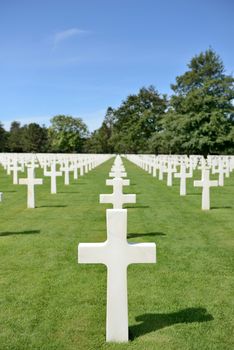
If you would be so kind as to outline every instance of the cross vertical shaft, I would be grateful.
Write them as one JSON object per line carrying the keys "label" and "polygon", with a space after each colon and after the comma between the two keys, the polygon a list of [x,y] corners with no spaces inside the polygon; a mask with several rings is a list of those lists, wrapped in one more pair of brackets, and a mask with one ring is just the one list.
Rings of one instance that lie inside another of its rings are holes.
{"label": "cross vertical shaft", "polygon": [[107,275],[107,306],[106,329],[106,340],[109,342],[124,342],[128,341],[128,309],[127,286],[127,268],[129,264],[138,263],[156,263],[156,247],[155,243],[141,243],[129,244],[127,241],[127,209],[107,209],[107,240],[102,243],[89,243],[79,244],[78,249],[78,263],[102,263],[106,265],[108,270]]}

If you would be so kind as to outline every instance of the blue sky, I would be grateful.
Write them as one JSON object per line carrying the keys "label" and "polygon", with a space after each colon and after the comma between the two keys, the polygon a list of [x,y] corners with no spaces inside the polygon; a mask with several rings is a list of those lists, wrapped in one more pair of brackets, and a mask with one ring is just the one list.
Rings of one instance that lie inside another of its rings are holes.
{"label": "blue sky", "polygon": [[18,120],[23,124],[33,122],[49,125],[50,118],[57,114],[69,114],[83,119],[91,131],[100,126],[108,106],[118,107],[128,94],[137,92],[140,87],[153,84],[160,93],[171,93],[170,84],[174,82],[176,76],[184,73],[187,64],[194,55],[211,47],[222,57],[228,75],[234,73],[234,0],[80,0],[0,0],[0,120],[7,129],[13,120]]}

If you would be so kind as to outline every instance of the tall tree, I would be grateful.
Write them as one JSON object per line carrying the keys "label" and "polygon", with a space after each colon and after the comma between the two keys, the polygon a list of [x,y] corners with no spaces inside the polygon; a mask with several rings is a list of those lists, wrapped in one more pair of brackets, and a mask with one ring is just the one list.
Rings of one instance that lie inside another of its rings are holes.
{"label": "tall tree", "polygon": [[115,120],[114,121],[113,133],[111,138],[111,142],[117,152],[121,153],[130,152],[135,153],[148,151],[148,141],[152,134],[160,131],[160,120],[164,114],[167,106],[166,96],[160,96],[156,89],[152,85],[148,88],[141,88],[138,94],[128,96],[119,108],[114,111]]}
{"label": "tall tree", "polygon": [[47,130],[43,125],[42,128],[39,124],[35,123],[31,123],[23,127],[23,137],[24,135],[23,142],[23,148],[24,152],[46,152],[48,149],[48,139]]}
{"label": "tall tree", "polygon": [[[180,151],[190,153],[201,153],[206,156],[209,153],[224,152],[233,145],[234,142],[232,129],[234,125],[234,107],[233,103],[234,95],[234,80],[232,76],[225,74],[223,62],[217,54],[211,49],[192,58],[188,66],[189,70],[182,75],[176,78],[176,83],[171,86],[174,93],[171,99],[171,108],[164,121],[164,134],[167,138],[169,134],[173,140],[173,145]],[[170,130],[171,123],[175,125],[175,130]]]}
{"label": "tall tree", "polygon": [[8,134],[4,128],[1,122],[0,123],[0,152],[3,152],[7,150],[7,142]]}
{"label": "tall tree", "polygon": [[67,115],[57,115],[51,119],[51,126],[49,129],[49,134],[52,150],[56,152],[82,152],[84,142],[88,135],[88,129],[86,125],[81,118],[75,118],[71,116]]}
{"label": "tall tree", "polygon": [[92,133],[90,137],[87,141],[85,145],[85,150],[86,152],[95,153],[113,153],[114,149],[113,145],[111,143],[111,137],[112,135],[115,118],[114,111],[111,107],[108,107],[104,120],[100,128],[96,130]]}
{"label": "tall tree", "polygon": [[20,122],[14,121],[13,121],[10,128],[8,140],[8,147],[11,152],[23,152],[23,142],[24,141],[23,134],[23,128],[21,127]]}

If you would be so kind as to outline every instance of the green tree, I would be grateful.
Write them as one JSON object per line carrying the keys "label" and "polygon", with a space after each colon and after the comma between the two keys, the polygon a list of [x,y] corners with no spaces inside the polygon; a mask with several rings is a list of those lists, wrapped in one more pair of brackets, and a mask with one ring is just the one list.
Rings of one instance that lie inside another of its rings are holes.
{"label": "green tree", "polygon": [[229,148],[233,146],[234,107],[233,103],[234,93],[234,81],[233,77],[229,75],[225,75],[224,66],[219,56],[211,49],[203,52],[193,58],[188,65],[189,70],[182,75],[176,78],[176,83],[171,86],[174,93],[170,100],[171,107],[163,122],[164,131],[162,137],[165,141],[167,138],[172,139],[172,151],[191,153],[200,153],[204,155],[211,153],[226,152]]}
{"label": "green tree", "polygon": [[39,124],[35,123],[31,123],[29,124],[24,126],[23,129],[23,148],[24,152],[46,152],[48,149],[48,136],[47,129],[43,125],[42,128]]}
{"label": "green tree", "polygon": [[3,152],[7,150],[7,142],[8,134],[4,128],[1,122],[0,123],[0,152]]}
{"label": "green tree", "polygon": [[98,129],[91,133],[90,137],[86,139],[84,146],[84,152],[89,153],[104,153],[103,150],[102,145],[102,141],[100,135],[100,129]]}
{"label": "green tree", "polygon": [[14,121],[13,121],[10,128],[8,140],[8,147],[10,152],[23,152],[23,140],[24,142],[23,133],[23,129],[20,124],[20,122]]}
{"label": "green tree", "polygon": [[148,87],[150,88],[141,88],[138,94],[128,96],[119,108],[114,111],[115,118],[111,140],[111,142],[116,152],[123,153],[127,152],[138,153],[148,152],[149,147],[148,142],[152,135],[160,131],[160,121],[164,114],[167,107],[167,101],[166,96],[160,96],[153,86]]}
{"label": "green tree", "polygon": [[71,116],[67,115],[57,115],[51,119],[51,126],[49,129],[49,137],[51,146],[53,151],[58,152],[82,152],[84,142],[88,135],[88,129],[85,123],[79,118],[75,118]]}
{"label": "green tree", "polygon": [[110,107],[108,107],[104,120],[100,128],[92,133],[90,137],[87,141],[85,145],[85,150],[86,152],[95,153],[113,153],[114,149],[113,145],[111,144],[111,140],[113,129],[115,117],[114,114],[114,110]]}

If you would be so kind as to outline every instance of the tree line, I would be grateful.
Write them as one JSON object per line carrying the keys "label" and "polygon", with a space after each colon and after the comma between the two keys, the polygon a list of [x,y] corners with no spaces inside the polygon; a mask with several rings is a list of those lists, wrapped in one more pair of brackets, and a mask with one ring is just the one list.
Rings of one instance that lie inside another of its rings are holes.
{"label": "tree line", "polygon": [[82,119],[66,115],[57,115],[51,119],[51,125],[47,127],[34,123],[22,126],[15,120],[7,132],[0,123],[0,151],[19,152],[57,152],[110,153],[127,153],[202,154],[206,156],[210,154],[234,154],[234,78],[230,75],[225,74],[224,64],[218,54],[211,49],[209,49],[193,57],[188,65],[188,70],[183,74],[176,77],[176,82],[170,86],[173,92],[170,97],[159,93],[154,86],[142,87],[137,94],[128,95],[118,108],[108,107],[101,127],[90,134],[87,126]]}

